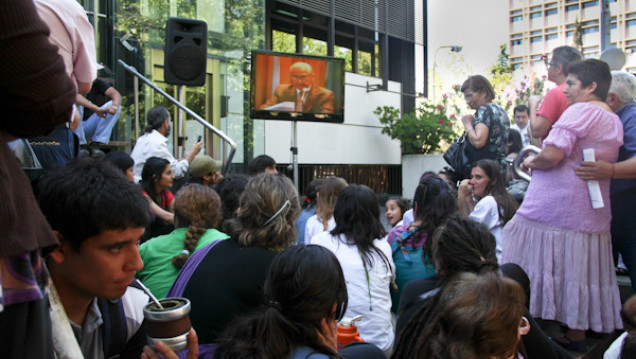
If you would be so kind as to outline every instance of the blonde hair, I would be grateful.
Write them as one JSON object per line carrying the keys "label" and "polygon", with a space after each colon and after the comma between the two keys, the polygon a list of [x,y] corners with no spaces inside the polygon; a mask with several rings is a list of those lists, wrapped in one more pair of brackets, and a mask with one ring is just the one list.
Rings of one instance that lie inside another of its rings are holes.
{"label": "blonde hair", "polygon": [[221,201],[219,196],[212,188],[198,184],[189,184],[178,192],[175,201],[175,228],[189,227],[184,239],[184,251],[180,254],[172,258],[172,263],[176,268],[181,269],[189,257],[190,254],[195,251],[197,245],[200,237],[205,233],[208,228],[216,228],[221,218]]}
{"label": "blonde hair", "polygon": [[328,228],[329,219],[331,219],[333,215],[333,211],[338,197],[341,191],[348,186],[346,181],[339,177],[328,177],[322,183],[318,195],[317,205],[315,213],[318,219],[323,225],[325,232]]}
{"label": "blonde hair", "polygon": [[280,251],[290,246],[296,242],[298,236],[295,222],[300,212],[300,206],[297,192],[291,181],[287,177],[263,173],[250,179],[240,197],[237,217],[232,220],[227,224],[232,236],[241,246],[259,245],[271,250]]}

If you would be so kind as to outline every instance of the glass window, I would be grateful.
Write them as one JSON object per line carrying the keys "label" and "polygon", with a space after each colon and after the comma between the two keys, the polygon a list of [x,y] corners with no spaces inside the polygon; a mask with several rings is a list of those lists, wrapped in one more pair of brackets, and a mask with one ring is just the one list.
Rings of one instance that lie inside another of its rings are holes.
{"label": "glass window", "polygon": [[582,6],[584,9],[587,8],[597,6],[599,5],[599,1],[597,0],[596,1],[592,1],[583,3]]}
{"label": "glass window", "polygon": [[599,32],[599,27],[597,26],[593,27],[584,28],[582,32],[585,34],[595,33]]}
{"label": "glass window", "polygon": [[542,41],[542,37],[540,36],[534,36],[536,37],[531,37],[531,43],[540,42]]}
{"label": "glass window", "polygon": [[293,34],[281,31],[273,30],[272,33],[272,50],[282,52],[296,52],[296,36]]}
{"label": "glass window", "polygon": [[538,18],[542,16],[541,12],[533,12],[535,13],[531,13],[530,16],[531,19]]}
{"label": "glass window", "polygon": [[322,56],[327,56],[327,42],[322,40],[307,37],[303,37],[303,54],[317,55]]}
{"label": "glass window", "polygon": [[512,46],[517,46],[523,44],[523,40],[521,39],[516,39],[511,42],[512,44]]}
{"label": "glass window", "polygon": [[577,4],[573,4],[575,5],[567,5],[565,9],[566,9],[566,12],[577,10],[579,9],[579,5]]}
{"label": "glass window", "polygon": [[545,36],[546,41],[551,40],[557,39],[558,38],[558,34],[549,34]]}
{"label": "glass window", "polygon": [[511,22],[513,23],[515,22],[522,21],[523,18],[522,15],[517,15],[519,16],[514,16],[511,18]]}
{"label": "glass window", "polygon": [[352,49],[341,46],[334,46],[334,56],[337,57],[344,58],[345,60],[345,71],[353,71],[353,63],[352,56],[353,52]]}
{"label": "glass window", "polygon": [[372,54],[369,52],[362,51],[358,51],[358,73],[360,74],[372,76],[371,66],[372,68]]}
{"label": "glass window", "polygon": [[626,22],[626,26],[636,26],[636,20],[629,20]]}
{"label": "glass window", "polygon": [[566,37],[572,37],[574,33],[574,31],[569,30],[571,31],[566,31]]}
{"label": "glass window", "polygon": [[556,9],[549,9],[545,11],[545,15],[546,17],[551,15],[555,15],[558,14],[558,10]]}

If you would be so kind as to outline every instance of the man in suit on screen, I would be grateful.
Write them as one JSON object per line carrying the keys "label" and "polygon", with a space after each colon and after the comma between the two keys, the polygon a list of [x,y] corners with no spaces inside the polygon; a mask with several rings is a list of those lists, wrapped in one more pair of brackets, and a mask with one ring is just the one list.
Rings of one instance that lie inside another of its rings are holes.
{"label": "man in suit on screen", "polygon": [[296,62],[290,68],[291,80],[291,84],[281,84],[277,86],[272,96],[266,100],[264,104],[260,106],[260,109],[268,109],[268,107],[285,102],[291,102],[290,107],[294,107],[288,110],[299,112],[318,113],[334,113],[334,96],[333,92],[327,89],[313,84],[314,75],[312,68],[309,64],[302,62]]}

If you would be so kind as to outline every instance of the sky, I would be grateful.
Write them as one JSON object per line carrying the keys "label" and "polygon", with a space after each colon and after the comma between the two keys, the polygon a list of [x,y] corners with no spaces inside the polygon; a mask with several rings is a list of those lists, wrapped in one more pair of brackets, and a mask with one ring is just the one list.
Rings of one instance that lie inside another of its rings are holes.
{"label": "sky", "polygon": [[[508,43],[509,29],[509,0],[428,0],[428,65],[431,70],[436,62],[437,77],[443,81],[444,90],[449,90],[454,83],[462,83],[467,76],[475,74],[487,75],[488,68],[496,62],[501,44]],[[447,49],[440,49],[435,57],[436,50],[441,46],[456,45],[462,46],[462,51],[456,54]],[[457,55],[463,58],[463,63]]]}

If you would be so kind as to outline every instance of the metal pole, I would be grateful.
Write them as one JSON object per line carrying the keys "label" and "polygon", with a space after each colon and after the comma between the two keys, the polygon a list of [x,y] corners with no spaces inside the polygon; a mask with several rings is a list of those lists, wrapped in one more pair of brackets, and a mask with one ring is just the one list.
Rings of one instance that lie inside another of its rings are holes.
{"label": "metal pole", "polygon": [[299,181],[298,166],[298,162],[297,155],[298,157],[297,138],[297,121],[293,121],[292,130],[292,144],[290,149],[292,152],[292,157],[293,179],[294,185],[298,191],[299,188]]}
{"label": "metal pole", "polygon": [[118,63],[137,78],[140,79],[154,90],[163,96],[170,102],[185,112],[209,130],[216,134],[232,147],[223,165],[222,174],[226,174],[236,152],[237,145],[231,138],[205,120],[196,113],[179,102],[141,74],[133,67],[127,64],[123,60],[119,59]]}
{"label": "metal pole", "polygon": [[601,19],[600,23],[601,41],[601,52],[605,50],[610,47],[611,41],[610,15],[609,4],[609,0],[601,0]]}
{"label": "metal pole", "polygon": [[133,77],[134,94],[134,98],[135,110],[134,114],[135,120],[135,133],[134,142],[135,140],[135,143],[139,136],[139,97],[138,99],[139,91],[139,78],[136,76]]}
{"label": "metal pole", "polygon": [[[179,108],[177,109],[178,113],[177,130],[178,134],[176,140],[175,149],[176,157],[180,158],[185,156],[185,123],[184,114]],[[177,89],[178,93],[179,103],[184,104],[185,102],[185,87],[182,85],[178,85]]]}

